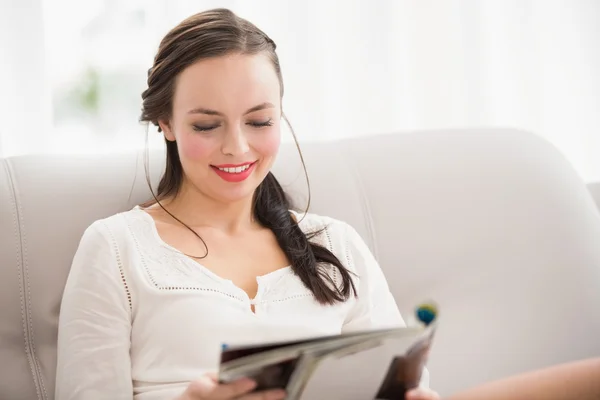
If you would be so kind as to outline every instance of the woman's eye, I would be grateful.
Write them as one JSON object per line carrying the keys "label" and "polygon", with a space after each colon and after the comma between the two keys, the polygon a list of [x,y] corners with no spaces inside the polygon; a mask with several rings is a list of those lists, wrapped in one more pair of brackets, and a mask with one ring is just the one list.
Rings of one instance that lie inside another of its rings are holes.
{"label": "woman's eye", "polygon": [[193,125],[193,129],[196,131],[200,132],[204,132],[213,130],[219,127],[221,125]]}
{"label": "woman's eye", "polygon": [[269,119],[265,121],[256,121],[248,122],[247,125],[248,125],[259,128],[261,127],[272,126],[273,124],[273,123],[272,119]]}

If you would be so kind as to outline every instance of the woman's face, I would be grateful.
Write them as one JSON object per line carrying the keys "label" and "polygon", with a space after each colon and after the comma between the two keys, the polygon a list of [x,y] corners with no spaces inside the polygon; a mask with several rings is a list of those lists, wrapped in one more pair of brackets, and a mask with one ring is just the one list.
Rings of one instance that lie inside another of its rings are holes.
{"label": "woman's face", "polygon": [[235,54],[200,61],[184,69],[177,78],[172,105],[172,116],[170,121],[159,121],[167,140],[176,142],[184,174],[183,184],[218,201],[231,202],[247,198],[252,195],[272,167],[280,144],[281,101],[279,80],[271,62],[265,55],[248,55]]}

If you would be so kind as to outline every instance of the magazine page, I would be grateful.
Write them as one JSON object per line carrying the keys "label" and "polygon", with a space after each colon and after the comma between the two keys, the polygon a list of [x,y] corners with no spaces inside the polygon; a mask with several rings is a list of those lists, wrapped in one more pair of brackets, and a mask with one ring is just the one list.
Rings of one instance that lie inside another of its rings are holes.
{"label": "magazine page", "polygon": [[340,355],[333,354],[321,359],[300,393],[285,398],[289,400],[312,400],[320,398],[331,400],[366,400],[370,399],[385,400],[392,400],[403,399],[407,390],[418,386],[431,346],[434,334],[434,329],[415,343],[407,338],[391,338],[383,340],[380,346],[373,347],[352,354]]}
{"label": "magazine page", "polygon": [[279,388],[285,388],[290,377],[302,357],[309,356],[313,358],[347,347],[366,342],[389,337],[402,337],[414,342],[424,331],[424,327],[411,327],[368,331],[341,335],[328,336],[316,339],[310,339],[304,342],[297,341],[259,346],[254,345],[247,347],[240,346],[224,350],[221,357],[222,362],[220,367],[219,378],[222,382],[228,382],[243,377],[257,379],[258,389]]}
{"label": "magazine page", "polygon": [[256,390],[279,388],[288,390],[287,400],[321,398],[320,393],[328,399],[394,399],[403,398],[404,392],[418,384],[437,325],[437,307],[430,303],[419,307],[414,311],[418,322],[411,327],[364,331],[284,342],[236,347],[223,350],[219,375],[220,382],[229,382],[242,377],[254,379],[258,384]]}

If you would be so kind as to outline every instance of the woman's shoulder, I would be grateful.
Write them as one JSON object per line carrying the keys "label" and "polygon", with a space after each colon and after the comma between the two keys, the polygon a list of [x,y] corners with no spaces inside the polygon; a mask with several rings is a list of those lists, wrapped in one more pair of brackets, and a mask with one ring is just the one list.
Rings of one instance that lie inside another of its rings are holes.
{"label": "woman's shoulder", "polygon": [[301,229],[307,234],[313,234],[322,231],[326,231],[330,234],[340,235],[345,233],[345,231],[351,226],[346,222],[336,218],[320,214],[308,212],[302,212],[291,210],[291,213]]}
{"label": "woman's shoulder", "polygon": [[344,256],[358,248],[363,251],[365,244],[363,239],[352,225],[344,220],[316,213],[306,213],[293,211],[292,214],[305,234],[310,238],[317,241],[321,244],[325,245],[333,252],[340,257],[341,253],[345,253]]}
{"label": "woman's shoulder", "polygon": [[378,277],[381,272],[379,265],[367,243],[354,227],[348,222],[340,219],[318,214],[310,213],[302,213],[294,212],[293,214],[300,226],[311,242],[319,244],[327,248],[351,271],[357,274],[360,283],[361,277],[374,275]]}
{"label": "woman's shoulder", "polygon": [[96,219],[86,227],[83,237],[85,238],[97,240],[103,239],[111,242],[123,237],[131,228],[147,222],[147,218],[143,215],[144,211],[137,206],[132,209]]}

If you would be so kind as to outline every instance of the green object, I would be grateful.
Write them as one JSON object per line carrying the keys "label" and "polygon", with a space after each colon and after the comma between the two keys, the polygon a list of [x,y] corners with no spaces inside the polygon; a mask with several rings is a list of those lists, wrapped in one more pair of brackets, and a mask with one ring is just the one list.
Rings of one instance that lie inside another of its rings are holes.
{"label": "green object", "polygon": [[416,308],[416,315],[417,319],[426,325],[431,324],[435,319],[437,315],[437,307],[432,304],[423,304]]}

